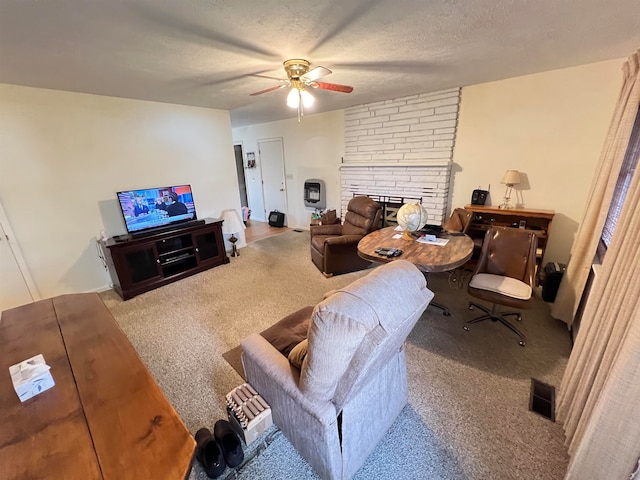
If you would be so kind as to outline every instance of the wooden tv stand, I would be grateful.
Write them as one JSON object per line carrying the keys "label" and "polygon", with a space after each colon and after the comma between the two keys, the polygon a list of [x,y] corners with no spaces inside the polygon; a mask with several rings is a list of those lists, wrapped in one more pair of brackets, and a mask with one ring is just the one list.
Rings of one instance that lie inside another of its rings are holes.
{"label": "wooden tv stand", "polygon": [[[95,293],[64,295],[4,311],[0,321],[0,368],[4,374],[0,385],[0,477],[4,480],[43,479],[57,480],[70,479],[113,480],[154,479],[181,480],[189,476],[195,445],[195,440],[161,390],[99,296]],[[8,375],[9,367],[37,354],[43,355],[55,383],[53,387],[21,403]]]}
{"label": "wooden tv stand", "polygon": [[221,228],[223,219],[207,218],[203,224],[177,227],[175,229],[138,238],[128,238],[121,241],[115,237],[100,242],[103,249],[107,266],[113,282],[114,290],[125,300],[145,292],[222,264],[229,263],[229,259],[226,253]]}

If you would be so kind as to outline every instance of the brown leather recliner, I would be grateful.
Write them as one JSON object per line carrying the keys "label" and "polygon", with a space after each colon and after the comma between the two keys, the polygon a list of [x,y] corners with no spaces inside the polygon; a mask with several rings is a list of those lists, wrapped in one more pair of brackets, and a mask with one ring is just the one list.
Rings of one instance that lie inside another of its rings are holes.
{"label": "brown leather recliner", "polygon": [[360,270],[369,266],[370,262],[359,257],[357,251],[357,244],[367,234],[380,228],[382,209],[378,203],[366,196],[358,196],[350,200],[343,225],[329,225],[311,226],[311,257],[313,262],[324,275],[329,277],[335,274],[340,274]]}
{"label": "brown leather recliner", "polygon": [[523,319],[520,312],[498,312],[498,305],[502,305],[520,309],[529,307],[534,285],[537,238],[534,232],[522,229],[494,226],[486,233],[480,258],[473,276],[468,286],[468,292],[471,296],[493,303],[491,310],[481,305],[470,302],[469,309],[477,308],[482,310],[485,314],[467,322],[463,329],[469,330],[468,325],[486,320],[502,323],[520,337],[519,344],[525,346],[526,339],[525,335],[504,317],[514,316],[519,320]]}

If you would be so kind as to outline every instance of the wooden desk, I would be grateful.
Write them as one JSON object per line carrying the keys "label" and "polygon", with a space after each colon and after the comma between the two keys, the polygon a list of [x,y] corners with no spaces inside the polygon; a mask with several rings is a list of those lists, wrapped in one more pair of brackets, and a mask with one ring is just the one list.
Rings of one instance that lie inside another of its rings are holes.
{"label": "wooden desk", "polygon": [[[0,323],[0,476],[3,480],[33,478],[62,479],[183,479],[189,475],[195,445],[195,441],[142,362],[134,349],[97,294],[62,295],[2,312]],[[56,386],[22,403],[13,388],[8,367],[41,352],[50,368]]]}
{"label": "wooden desk", "polygon": [[[534,231],[537,237],[536,267],[539,273],[541,270],[555,212],[551,210],[529,209],[501,209],[494,207],[475,205],[465,205],[465,209],[473,212],[473,216],[467,229],[467,234],[476,240],[480,247],[487,231],[494,225],[518,228],[521,222],[526,229]],[[478,247],[474,261],[479,257],[480,251]]]}
{"label": "wooden desk", "polygon": [[[456,236],[443,234],[443,238],[447,238],[449,242],[444,246],[431,245],[409,240],[403,238],[393,239],[393,235],[400,233],[393,227],[387,227],[375,231],[365,236],[358,244],[358,255],[366,260],[385,263],[398,259],[402,259],[412,262],[422,271],[427,273],[434,272],[443,272],[452,270],[462,265],[471,258],[473,251],[473,242],[470,237],[464,235]],[[375,250],[381,247],[398,248],[404,251],[401,256],[390,258],[376,254]]]}

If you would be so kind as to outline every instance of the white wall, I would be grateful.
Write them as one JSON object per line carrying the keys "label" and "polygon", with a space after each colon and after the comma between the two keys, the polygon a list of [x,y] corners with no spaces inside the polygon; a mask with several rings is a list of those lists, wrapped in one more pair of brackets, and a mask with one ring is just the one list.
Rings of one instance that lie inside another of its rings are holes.
{"label": "white wall", "polygon": [[[5,85],[0,85],[0,198],[39,292],[45,297],[62,293],[89,291],[106,287],[110,280],[97,257],[94,239],[102,229],[109,235],[125,233],[115,196],[117,190],[173,183],[191,183],[199,217],[218,216],[226,208],[241,210],[228,112],[198,108]],[[474,188],[491,184],[494,204],[499,205],[504,189],[498,182],[506,169],[517,169],[526,174],[529,188],[521,191],[519,199],[526,207],[552,209],[557,212],[545,261],[567,261],[619,90],[622,60],[614,60],[463,88],[453,167],[452,206],[466,205]],[[233,140],[243,143],[244,152],[257,150],[257,140],[280,137],[284,138],[289,227],[308,228],[310,209],[303,207],[303,181],[308,178],[322,178],[327,184],[327,204],[331,209],[340,205],[340,165],[344,150],[344,111],[305,116],[300,124],[293,119],[233,129]],[[252,218],[266,220],[263,206],[252,213]],[[260,172],[260,168],[244,170],[249,175]]]}
{"label": "white wall", "polygon": [[[463,88],[452,167],[451,207],[468,205],[473,188],[492,186],[490,200],[493,205],[500,205],[504,192],[500,180],[507,169],[521,170],[525,182],[511,198],[526,208],[556,210],[545,261],[567,262],[577,227],[582,217],[588,193],[620,88],[622,59],[618,59],[487,83]],[[290,225],[307,228],[308,210],[303,208],[302,185],[305,178],[324,178],[328,185],[328,206],[339,206],[338,190],[340,179],[337,169],[344,141],[344,121],[342,111],[305,117],[299,125],[295,120],[276,122],[233,129],[234,140],[243,142],[245,151],[257,151],[257,139],[284,137],[286,171],[297,178],[287,180],[290,211]],[[316,136],[318,141],[310,149],[305,142]]]}
{"label": "white wall", "polygon": [[[470,203],[471,193],[474,188],[491,186],[491,204],[500,205],[506,187],[498,183],[507,169],[517,169],[526,175],[526,184],[519,186],[517,202],[527,208],[556,210],[556,214],[544,261],[567,262],[578,224],[581,220],[588,193],[621,85],[621,59],[520,77],[463,88],[457,138],[454,153],[452,206],[457,207]],[[513,194],[512,203],[517,200]]]}
{"label": "white wall", "polygon": [[[64,293],[92,291],[106,288],[111,282],[97,255],[95,238],[102,229],[110,236],[126,232],[115,194],[119,190],[177,184],[191,184],[199,218],[217,217],[227,208],[241,209],[232,143],[229,113],[224,111],[6,85],[0,85],[0,199],[32,276],[41,295],[47,297]],[[238,245],[245,244],[243,235]]]}
{"label": "white wall", "polygon": [[327,190],[327,208],[340,209],[340,181],[339,168],[344,150],[344,112],[342,110],[316,115],[305,115],[300,123],[293,119],[235,128],[233,130],[233,143],[242,143],[246,166],[246,152],[255,152],[257,168],[245,170],[249,200],[249,207],[252,211],[251,218],[260,221],[267,221],[263,201],[259,194],[261,190],[260,159],[258,152],[258,141],[278,137],[283,139],[286,180],[286,188],[288,208],[287,215],[287,223],[290,228],[298,228],[309,229],[310,214],[314,210],[304,206],[303,190],[305,180],[312,178],[324,180]]}

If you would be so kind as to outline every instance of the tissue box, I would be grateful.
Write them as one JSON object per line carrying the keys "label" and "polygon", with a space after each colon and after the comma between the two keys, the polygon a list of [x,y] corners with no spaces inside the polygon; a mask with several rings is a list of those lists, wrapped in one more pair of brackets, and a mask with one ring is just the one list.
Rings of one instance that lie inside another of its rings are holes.
{"label": "tissue box", "polygon": [[14,388],[20,400],[23,402],[46,390],[50,389],[55,383],[50,373],[50,367],[46,364],[42,353],[17,364],[12,365],[9,369]]}

